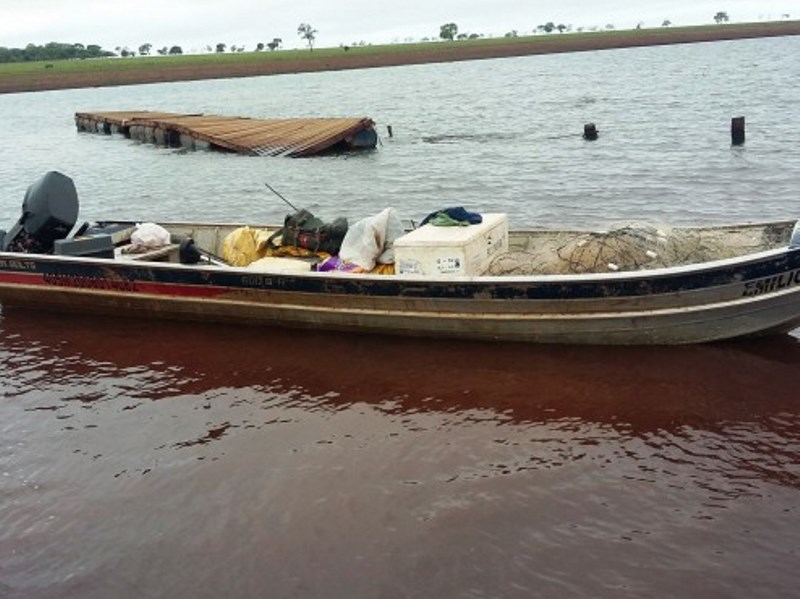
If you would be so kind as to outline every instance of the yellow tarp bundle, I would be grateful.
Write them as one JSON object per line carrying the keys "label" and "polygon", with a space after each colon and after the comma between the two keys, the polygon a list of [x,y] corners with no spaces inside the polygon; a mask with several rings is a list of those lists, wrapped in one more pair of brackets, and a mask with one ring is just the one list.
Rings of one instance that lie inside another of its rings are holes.
{"label": "yellow tarp bundle", "polygon": [[307,249],[293,246],[273,246],[269,242],[272,231],[245,226],[236,229],[226,236],[223,241],[222,252],[224,260],[234,266],[246,266],[264,257],[301,257],[305,258],[315,256],[321,260],[327,258],[329,254],[322,252],[313,252]]}
{"label": "yellow tarp bundle", "polygon": [[236,229],[226,236],[223,242],[223,257],[225,261],[234,266],[247,266],[252,262],[265,256],[268,245],[269,232],[264,230],[260,230],[245,226]]}
{"label": "yellow tarp bundle", "polygon": [[[293,246],[272,246],[269,242],[272,231],[245,226],[235,229],[223,239],[222,252],[224,260],[231,265],[240,267],[247,266],[265,257],[293,257],[302,258],[315,257],[321,261],[331,256],[324,252],[313,252],[307,249]],[[394,274],[394,264],[377,264],[369,273],[376,274]],[[364,272],[362,268],[354,272]]]}

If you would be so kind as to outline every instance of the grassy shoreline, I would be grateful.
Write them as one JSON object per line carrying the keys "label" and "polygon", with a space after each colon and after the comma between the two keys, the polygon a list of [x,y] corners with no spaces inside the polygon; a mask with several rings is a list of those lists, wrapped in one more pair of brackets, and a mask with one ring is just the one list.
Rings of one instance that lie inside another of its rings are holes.
{"label": "grassy shoreline", "polygon": [[0,94],[91,87],[102,87],[176,81],[183,81],[381,67],[556,53],[782,36],[800,35],[800,20],[770,22],[581,33],[539,35],[526,37],[384,45],[343,48],[319,48],[312,52],[307,50],[166,56],[0,64]]}

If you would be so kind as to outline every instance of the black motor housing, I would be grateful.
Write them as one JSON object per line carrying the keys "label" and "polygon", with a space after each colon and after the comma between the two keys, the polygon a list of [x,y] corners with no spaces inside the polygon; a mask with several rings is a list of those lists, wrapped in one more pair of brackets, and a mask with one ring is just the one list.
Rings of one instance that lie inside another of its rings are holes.
{"label": "black motor housing", "polygon": [[76,223],[79,210],[79,204],[76,189],[72,179],[56,171],[49,171],[40,180],[30,186],[25,195],[22,207],[22,215],[16,224],[7,232],[2,240],[2,250],[30,253],[52,253],[55,240],[66,238]]}

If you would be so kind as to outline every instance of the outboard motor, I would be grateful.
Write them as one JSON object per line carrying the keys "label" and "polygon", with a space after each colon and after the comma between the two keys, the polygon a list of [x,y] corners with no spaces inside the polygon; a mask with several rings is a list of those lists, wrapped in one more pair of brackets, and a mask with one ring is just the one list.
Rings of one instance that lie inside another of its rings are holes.
{"label": "outboard motor", "polygon": [[65,238],[76,224],[79,208],[79,204],[76,189],[72,179],[56,171],[49,171],[40,180],[30,186],[25,195],[22,207],[22,215],[15,225],[4,235],[0,235],[0,250],[5,251],[31,253],[52,253],[55,240]]}

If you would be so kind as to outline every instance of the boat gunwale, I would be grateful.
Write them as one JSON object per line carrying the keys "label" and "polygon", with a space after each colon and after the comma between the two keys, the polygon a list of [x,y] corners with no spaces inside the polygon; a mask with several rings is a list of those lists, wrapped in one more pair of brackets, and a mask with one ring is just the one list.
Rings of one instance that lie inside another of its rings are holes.
{"label": "boat gunwale", "polygon": [[[356,281],[368,281],[385,280],[393,282],[483,284],[567,283],[616,282],[629,280],[665,278],[675,275],[700,274],[721,269],[745,265],[799,252],[800,248],[790,248],[789,245],[734,257],[676,266],[600,273],[537,274],[533,275],[461,275],[373,274],[330,271],[322,272],[312,271],[265,271],[242,266],[207,264],[188,265],[179,263],[154,261],[145,261],[45,254],[9,252],[0,252],[0,259],[9,260],[33,259],[49,263],[66,263],[93,264],[107,266],[113,265],[160,270],[210,271],[246,275],[260,275],[293,278],[328,279],[332,278]],[[4,266],[0,270],[7,270]]]}

